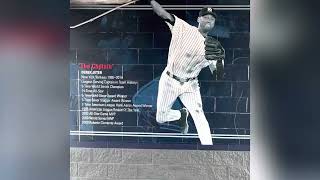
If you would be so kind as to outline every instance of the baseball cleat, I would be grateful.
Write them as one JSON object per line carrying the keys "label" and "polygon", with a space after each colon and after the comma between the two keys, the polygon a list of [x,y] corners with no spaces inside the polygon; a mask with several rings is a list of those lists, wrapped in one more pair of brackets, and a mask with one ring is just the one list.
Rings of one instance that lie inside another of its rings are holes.
{"label": "baseball cleat", "polygon": [[185,108],[181,108],[183,109],[180,109],[181,114],[181,118],[179,120],[179,124],[181,129],[181,133],[186,134],[188,133],[189,126],[187,121],[189,113],[187,109]]}

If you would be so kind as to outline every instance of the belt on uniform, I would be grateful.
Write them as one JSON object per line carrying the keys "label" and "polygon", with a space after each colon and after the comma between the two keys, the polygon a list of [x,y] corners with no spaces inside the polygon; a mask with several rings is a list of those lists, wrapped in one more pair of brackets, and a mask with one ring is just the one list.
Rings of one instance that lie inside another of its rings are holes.
{"label": "belt on uniform", "polygon": [[170,77],[180,82],[181,83],[183,83],[188,82],[188,81],[197,79],[197,77],[187,78],[181,78],[173,74],[168,71],[165,73]]}

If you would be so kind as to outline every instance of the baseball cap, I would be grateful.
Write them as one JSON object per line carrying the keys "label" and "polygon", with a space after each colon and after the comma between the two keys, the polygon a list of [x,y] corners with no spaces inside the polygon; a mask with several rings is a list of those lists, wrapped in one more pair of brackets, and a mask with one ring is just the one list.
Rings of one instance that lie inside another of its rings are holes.
{"label": "baseball cap", "polygon": [[214,9],[210,7],[205,7],[201,9],[199,13],[199,17],[209,14],[210,14],[216,18],[217,16],[217,14],[216,14]]}

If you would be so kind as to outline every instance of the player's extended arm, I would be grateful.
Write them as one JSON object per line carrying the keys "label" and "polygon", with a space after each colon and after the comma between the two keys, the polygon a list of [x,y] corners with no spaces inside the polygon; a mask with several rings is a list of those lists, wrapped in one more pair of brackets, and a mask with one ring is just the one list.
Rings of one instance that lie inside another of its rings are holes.
{"label": "player's extended arm", "polygon": [[166,20],[171,21],[169,22],[174,22],[174,17],[163,8],[158,2],[154,0],[150,0],[150,3],[152,7],[154,12],[163,19]]}

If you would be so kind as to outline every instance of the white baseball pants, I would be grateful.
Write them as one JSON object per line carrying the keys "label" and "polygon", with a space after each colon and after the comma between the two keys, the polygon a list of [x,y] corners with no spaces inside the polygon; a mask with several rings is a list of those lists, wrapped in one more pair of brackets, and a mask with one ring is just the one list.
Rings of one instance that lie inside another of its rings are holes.
{"label": "white baseball pants", "polygon": [[162,123],[171,121],[175,121],[180,119],[181,115],[180,111],[171,109],[176,99],[179,97],[182,102],[187,109],[190,113],[192,117],[198,133],[200,141],[202,145],[212,145],[212,139],[209,125],[202,108],[202,103],[199,84],[197,79],[195,80],[191,80],[182,84],[176,80],[172,78],[167,75],[165,70],[162,74],[159,83],[157,102],[157,108],[156,119],[158,123]]}

